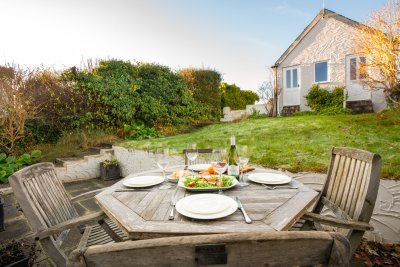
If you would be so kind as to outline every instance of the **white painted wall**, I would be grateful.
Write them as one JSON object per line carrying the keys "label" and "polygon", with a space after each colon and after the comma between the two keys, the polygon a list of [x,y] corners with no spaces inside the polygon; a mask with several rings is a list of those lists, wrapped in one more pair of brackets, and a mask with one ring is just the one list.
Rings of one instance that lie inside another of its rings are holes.
{"label": "white painted wall", "polygon": [[[328,82],[324,83],[320,83],[320,87],[325,88],[345,85],[346,77],[346,66],[345,62],[346,56],[353,53],[353,37],[356,32],[355,28],[345,23],[331,17],[325,17],[318,22],[278,67],[278,86],[282,91],[283,85],[283,77],[282,72],[286,67],[300,66],[300,111],[309,110],[305,97],[314,82],[314,63],[321,61],[328,61]],[[374,102],[374,110],[378,111],[386,107],[386,104],[382,92],[376,92],[372,98]],[[281,91],[278,105],[279,113],[283,106],[283,95]],[[351,88],[346,89],[351,90]]]}

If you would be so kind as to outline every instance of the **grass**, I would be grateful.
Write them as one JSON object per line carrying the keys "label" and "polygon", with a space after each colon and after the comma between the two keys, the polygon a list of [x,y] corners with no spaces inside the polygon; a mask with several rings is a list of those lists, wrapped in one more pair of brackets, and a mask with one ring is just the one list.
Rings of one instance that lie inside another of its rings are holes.
{"label": "grass", "polygon": [[251,153],[250,162],[272,168],[280,168],[295,172],[303,171],[326,172],[329,159],[331,146],[347,146],[367,150],[381,155],[383,163],[382,176],[388,179],[400,180],[400,109],[375,114],[345,115],[324,116],[320,115],[270,118],[251,119],[235,123],[221,123],[208,126],[190,133],[169,137],[138,141],[126,141],[119,144],[126,147],[151,149],[160,146],[167,146],[181,151],[190,143],[197,143],[199,147],[205,148],[210,147],[228,147],[231,134],[236,135],[237,145],[248,145]]}

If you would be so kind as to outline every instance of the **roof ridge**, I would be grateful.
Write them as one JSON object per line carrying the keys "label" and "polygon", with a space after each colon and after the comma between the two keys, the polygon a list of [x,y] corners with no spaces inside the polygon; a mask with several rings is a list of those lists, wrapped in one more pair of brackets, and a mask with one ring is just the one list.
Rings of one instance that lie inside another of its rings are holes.
{"label": "roof ridge", "polygon": [[355,27],[361,24],[361,23],[346,17],[329,9],[323,8],[306,27],[300,34],[291,44],[285,51],[278,59],[272,67],[276,67],[280,65],[287,57],[312,29],[320,20],[326,17],[330,17],[338,20],[344,23],[353,27]]}

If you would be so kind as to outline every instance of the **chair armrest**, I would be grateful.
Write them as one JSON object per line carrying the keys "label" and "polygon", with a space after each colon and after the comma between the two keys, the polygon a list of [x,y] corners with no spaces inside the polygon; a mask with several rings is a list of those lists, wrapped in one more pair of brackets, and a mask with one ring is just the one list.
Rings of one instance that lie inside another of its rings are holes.
{"label": "chair armrest", "polygon": [[307,212],[301,217],[304,219],[315,222],[336,227],[351,229],[358,230],[370,231],[374,230],[374,227],[370,225],[371,224],[365,222],[355,221],[340,219],[333,218],[313,213],[309,212]]}
{"label": "chair armrest", "polygon": [[37,232],[34,236],[35,240],[40,240],[54,234],[57,234],[64,231],[65,230],[73,228],[82,225],[91,221],[98,220],[106,216],[104,212],[103,211],[99,211],[99,212],[92,213],[87,215],[78,217],[50,227],[42,231]]}
{"label": "chair armrest", "polygon": [[92,197],[96,195],[104,190],[104,188],[100,189],[98,189],[83,193],[71,198],[70,200],[73,202]]}

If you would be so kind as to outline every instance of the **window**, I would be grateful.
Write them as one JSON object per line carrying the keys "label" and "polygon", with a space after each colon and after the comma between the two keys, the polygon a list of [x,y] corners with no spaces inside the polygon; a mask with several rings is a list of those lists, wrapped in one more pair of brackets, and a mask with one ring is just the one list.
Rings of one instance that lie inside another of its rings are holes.
{"label": "window", "polygon": [[298,87],[298,80],[297,69],[293,69],[292,72],[293,78],[293,82],[292,87],[294,88]]}
{"label": "window", "polygon": [[[365,66],[366,62],[366,58],[364,57],[360,57],[360,66]],[[365,79],[367,75],[364,70],[364,73],[360,73],[359,78],[360,79]]]}
{"label": "window", "polygon": [[320,63],[315,63],[315,82],[324,82],[328,81],[328,63],[326,62],[318,62]]}
{"label": "window", "polygon": [[355,58],[351,58],[350,61],[350,80],[356,80],[357,78],[357,59]]}
{"label": "window", "polygon": [[284,76],[285,88],[288,89],[294,89],[299,87],[299,71],[297,67],[290,67],[284,71],[285,77]]}
{"label": "window", "polygon": [[362,66],[366,64],[366,59],[365,57],[361,57],[357,59],[355,56],[354,58],[350,58],[350,64],[349,69],[350,73],[349,76],[351,81],[354,81],[358,79],[362,79],[366,78],[366,74],[363,74],[359,73],[359,69],[358,63],[361,67]]}
{"label": "window", "polygon": [[291,70],[286,70],[286,88],[291,88]]}

